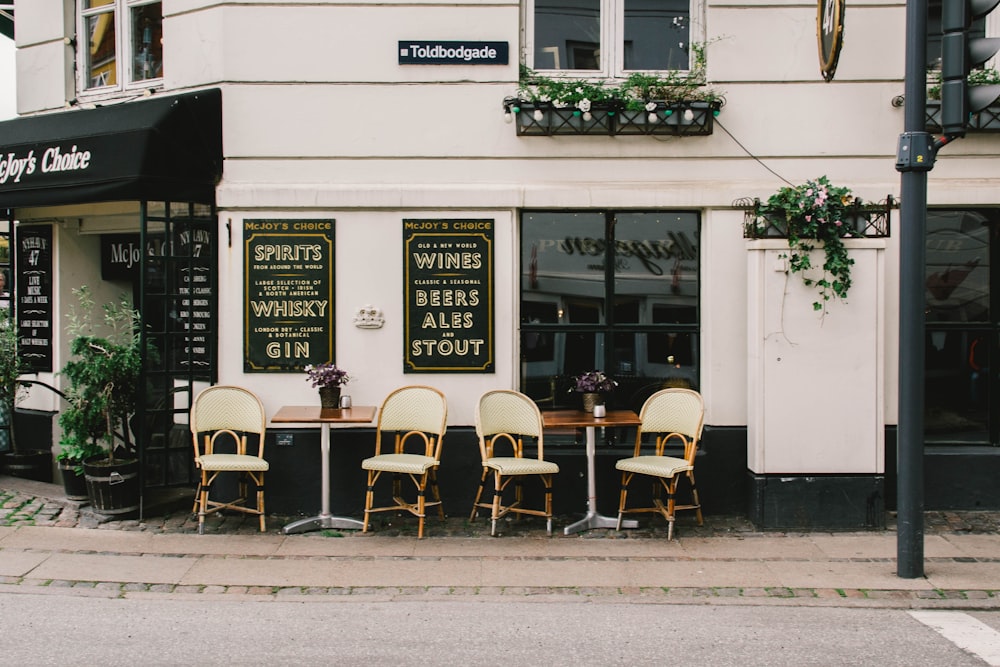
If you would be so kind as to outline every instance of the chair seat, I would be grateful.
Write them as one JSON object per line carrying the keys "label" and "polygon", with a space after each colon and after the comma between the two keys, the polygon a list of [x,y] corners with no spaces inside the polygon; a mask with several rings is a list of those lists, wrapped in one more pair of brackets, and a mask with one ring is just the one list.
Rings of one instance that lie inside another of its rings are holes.
{"label": "chair seat", "polygon": [[422,474],[439,463],[435,458],[416,454],[401,453],[399,454],[385,454],[372,457],[363,460],[362,469],[407,474]]}
{"label": "chair seat", "polygon": [[502,457],[493,457],[483,462],[483,466],[499,471],[503,476],[533,474],[556,474],[560,471],[558,465],[551,462],[530,458]]}
{"label": "chair seat", "polygon": [[623,459],[616,462],[616,469],[626,472],[669,478],[680,472],[693,470],[693,466],[689,465],[685,459],[672,457],[649,455]]}
{"label": "chair seat", "polygon": [[267,461],[256,456],[232,454],[212,454],[200,456],[196,461],[203,469],[209,471],[265,471],[269,470],[269,465]]}

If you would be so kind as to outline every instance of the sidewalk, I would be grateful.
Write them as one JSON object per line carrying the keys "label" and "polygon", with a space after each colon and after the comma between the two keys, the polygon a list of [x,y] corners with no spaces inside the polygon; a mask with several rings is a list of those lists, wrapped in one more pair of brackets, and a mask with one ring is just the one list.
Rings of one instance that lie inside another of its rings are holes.
{"label": "sidewalk", "polygon": [[546,537],[543,522],[527,519],[510,524],[504,537],[492,538],[485,518],[471,524],[463,517],[427,521],[427,538],[417,541],[410,517],[387,517],[375,532],[321,531],[287,537],[279,532],[286,519],[268,517],[268,533],[259,533],[252,518],[211,516],[206,535],[196,535],[197,525],[185,508],[139,521],[101,521],[82,507],[61,498],[62,487],[0,476],[0,594],[11,592],[114,597],[161,595],[323,601],[363,595],[364,599],[522,596],[558,596],[561,600],[715,604],[778,604],[923,608],[1000,609],[1000,512],[927,513],[925,523],[925,578],[903,579],[895,576],[896,534],[893,527],[881,532],[823,533],[759,532],[739,517],[706,517],[705,527],[697,527],[692,516],[680,516],[674,540],[667,542],[664,523],[651,518],[630,531],[595,530],[569,536]]}

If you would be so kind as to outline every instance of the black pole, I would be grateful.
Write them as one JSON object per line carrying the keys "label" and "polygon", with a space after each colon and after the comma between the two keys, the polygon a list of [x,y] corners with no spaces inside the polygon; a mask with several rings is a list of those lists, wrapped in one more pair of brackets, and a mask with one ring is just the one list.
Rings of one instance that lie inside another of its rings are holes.
{"label": "black pole", "polygon": [[930,138],[925,130],[926,84],[926,46],[927,0],[906,0],[906,37],[904,137],[915,153],[925,154],[919,165],[911,159],[897,161],[897,168],[901,171],[900,244],[899,362],[897,460],[897,575],[903,578],[915,578],[924,576],[923,457],[924,363],[924,281],[927,186],[927,171],[932,167],[934,151],[928,150]]}

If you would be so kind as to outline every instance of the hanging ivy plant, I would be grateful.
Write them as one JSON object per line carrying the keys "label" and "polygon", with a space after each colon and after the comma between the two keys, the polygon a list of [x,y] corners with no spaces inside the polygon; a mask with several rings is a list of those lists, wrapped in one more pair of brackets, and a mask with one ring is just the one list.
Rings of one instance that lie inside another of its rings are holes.
{"label": "hanging ivy plant", "polygon": [[[764,203],[759,203],[754,207],[758,236],[766,236],[766,229],[777,229],[785,233],[790,251],[788,257],[790,272],[802,274],[804,285],[817,288],[820,297],[812,304],[815,311],[825,310],[826,303],[834,298],[846,299],[852,283],[851,270],[854,260],[850,258],[842,239],[861,236],[857,229],[858,205],[850,189],[831,185],[825,175],[800,185],[784,187],[774,194]],[[816,278],[814,273],[806,273],[813,269],[810,253],[821,245],[825,255],[821,277]]]}

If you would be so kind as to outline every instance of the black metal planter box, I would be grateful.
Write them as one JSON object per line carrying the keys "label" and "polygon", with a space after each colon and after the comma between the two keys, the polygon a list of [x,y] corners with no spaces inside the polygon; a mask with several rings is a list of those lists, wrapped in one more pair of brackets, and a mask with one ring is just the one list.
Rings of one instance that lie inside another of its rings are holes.
{"label": "black metal planter box", "polygon": [[721,102],[693,101],[671,103],[659,102],[655,111],[618,109],[596,104],[586,113],[575,107],[556,107],[548,103],[535,103],[522,101],[513,106],[516,121],[517,135],[522,136],[588,135],[645,135],[704,136],[713,134],[715,117],[721,108]]}
{"label": "black metal planter box", "polygon": [[[971,114],[968,126],[968,130],[972,131],[993,133],[1000,132],[1000,106],[991,106],[978,112]],[[941,120],[941,102],[937,100],[929,100],[926,104],[926,131],[934,133],[942,133]]]}

